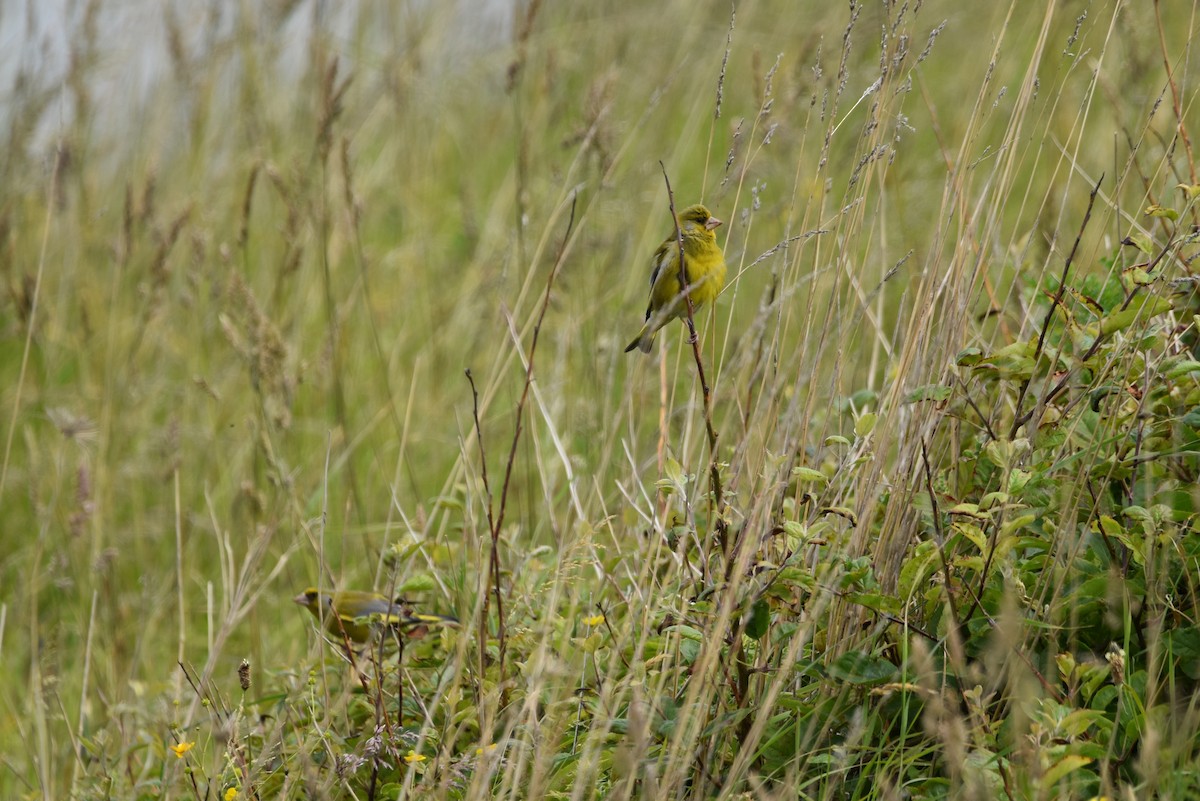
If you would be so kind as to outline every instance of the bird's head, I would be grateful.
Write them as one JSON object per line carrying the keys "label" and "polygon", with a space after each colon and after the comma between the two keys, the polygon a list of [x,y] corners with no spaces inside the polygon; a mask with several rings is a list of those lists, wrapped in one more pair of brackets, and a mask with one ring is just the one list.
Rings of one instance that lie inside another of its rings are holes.
{"label": "bird's head", "polygon": [[702,231],[711,232],[724,223],[722,221],[714,217],[704,205],[696,204],[685,209],[679,215],[680,228],[685,235],[698,233]]}
{"label": "bird's head", "polygon": [[319,609],[323,599],[327,606],[329,602],[328,596],[324,596],[315,588],[310,587],[292,599],[295,603],[307,608],[315,614]]}

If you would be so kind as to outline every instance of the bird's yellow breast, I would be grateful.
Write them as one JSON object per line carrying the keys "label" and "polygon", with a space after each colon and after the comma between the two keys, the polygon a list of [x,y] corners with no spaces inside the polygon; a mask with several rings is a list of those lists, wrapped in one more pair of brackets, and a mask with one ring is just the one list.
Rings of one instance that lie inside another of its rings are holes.
{"label": "bird's yellow breast", "polygon": [[[685,265],[692,304],[697,307],[714,301],[724,286],[726,275],[726,264],[713,232],[705,231],[683,236]],[[659,251],[658,267],[651,298],[651,309],[657,311],[673,301],[680,294],[678,242],[673,238],[664,242]],[[674,316],[687,317],[686,302],[680,302]]]}

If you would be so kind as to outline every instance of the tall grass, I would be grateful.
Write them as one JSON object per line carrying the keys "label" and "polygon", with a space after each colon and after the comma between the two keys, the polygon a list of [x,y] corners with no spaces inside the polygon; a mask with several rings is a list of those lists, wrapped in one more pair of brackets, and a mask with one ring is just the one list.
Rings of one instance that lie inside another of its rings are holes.
{"label": "tall grass", "polygon": [[[6,96],[0,210],[0,363],[3,433],[0,629],[0,789],[19,797],[692,797],[919,798],[1196,797],[1199,654],[1194,261],[1195,6],[1184,3],[740,3],[442,4],[373,2],[170,5],[94,0],[71,12],[61,75],[42,38],[22,37]],[[666,328],[652,357],[622,353],[643,311],[650,254],[671,228],[664,170],[681,205],[702,199],[719,216],[731,281],[714,309],[697,315],[714,438],[683,325]],[[354,655],[325,640],[291,597],[307,586],[371,588],[459,618],[463,625]],[[131,41],[117,22],[156,13]]]}

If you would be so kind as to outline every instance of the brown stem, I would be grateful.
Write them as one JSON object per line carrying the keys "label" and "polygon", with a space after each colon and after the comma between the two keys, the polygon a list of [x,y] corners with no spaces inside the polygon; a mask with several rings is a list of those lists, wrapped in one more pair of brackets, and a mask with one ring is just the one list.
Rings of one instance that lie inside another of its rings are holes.
{"label": "brown stem", "polygon": [[[486,455],[479,415],[478,393],[470,368],[464,370],[464,374],[470,385],[473,398],[473,417],[480,453],[481,474],[487,501],[487,512],[489,535],[495,530],[492,494],[488,476]],[[491,596],[485,593],[478,623],[478,664],[479,676],[483,676],[486,666],[487,622]],[[492,558],[489,562],[489,583],[498,582],[498,567],[495,563],[496,549],[493,537]],[[498,608],[502,609],[500,593],[497,586],[495,592]]]}
{"label": "brown stem", "polygon": [[701,386],[705,421],[710,453],[709,474],[711,491],[713,496],[712,507],[715,517],[715,525],[721,549],[724,554],[727,546],[727,526],[722,516],[723,495],[717,459],[718,454],[717,447],[718,436],[713,425],[711,393],[704,369],[699,341],[694,322],[694,305],[691,295],[691,288],[688,283],[682,235],[676,211],[673,192],[664,164],[660,163],[668,195],[669,207],[673,221],[679,257],[679,283],[686,305],[686,320],[698,377]]}
{"label": "brown stem", "polygon": [[542,325],[549,305],[551,290],[563,264],[569,240],[574,226],[577,196],[573,195],[569,221],[547,281],[540,310],[534,328],[528,355],[524,387],[515,412],[515,428],[506,466],[504,479],[501,491],[499,507],[492,525],[491,535],[492,543],[490,569],[498,617],[498,657],[502,707],[507,697],[504,664],[506,645],[506,632],[501,598],[499,552],[499,540],[506,511],[507,501],[518,445],[523,428],[522,424],[524,411],[531,388],[534,368],[534,358]]}
{"label": "brown stem", "polygon": [[[1043,321],[1033,359],[1034,367],[1042,354],[1046,336],[1055,311],[1062,302],[1065,292],[1065,288],[1070,269],[1080,244],[1083,233],[1088,224],[1099,189],[1104,177],[1103,173],[1090,194],[1087,209],[1071,251],[1064,263],[1059,286]],[[1009,433],[1009,439],[1014,438],[1019,428],[1032,417],[1033,411],[1023,417],[1021,407],[1032,378],[1023,380],[1015,407],[1013,424]]]}
{"label": "brown stem", "polygon": [[[932,473],[927,451],[926,443],[922,439],[921,450],[927,491],[930,499],[934,523],[935,542],[939,556],[940,565],[952,627],[952,636],[959,640],[960,645],[965,645],[969,634],[968,623],[971,615],[961,615],[957,609],[957,602],[953,592],[951,583],[952,577],[945,545],[945,539],[940,520],[940,510],[932,483]],[[1049,682],[1027,654],[1017,648],[1016,654],[1039,682],[1045,691],[1056,700],[1062,701],[1063,697],[1060,691]],[[969,585],[963,584],[967,594],[972,596],[971,616],[977,608],[984,616],[994,631],[999,627],[994,617],[981,605],[981,598],[977,596]],[[952,639],[948,637],[948,644]]]}
{"label": "brown stem", "polygon": [[1183,118],[1183,111],[1178,87],[1173,73],[1168,55],[1161,13],[1159,0],[1153,0],[1161,53],[1172,96],[1172,106],[1177,124],[1177,130],[1182,141],[1187,155],[1190,177],[1193,184],[1198,183],[1192,147]]}

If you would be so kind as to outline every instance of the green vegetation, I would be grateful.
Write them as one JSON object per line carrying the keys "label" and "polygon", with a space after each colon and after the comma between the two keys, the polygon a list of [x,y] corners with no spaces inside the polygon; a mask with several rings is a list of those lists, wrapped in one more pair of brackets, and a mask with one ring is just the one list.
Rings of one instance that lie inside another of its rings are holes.
{"label": "green vegetation", "polygon": [[[19,46],[24,71],[5,90],[0,198],[0,521],[0,795],[6,798],[631,798],[976,799],[1200,798],[1200,297],[1196,296],[1198,9],[1186,3],[741,2],[521,3],[483,13],[468,3],[212,3],[210,14],[179,3],[150,34],[115,35],[136,3],[94,0],[71,17],[66,75],[51,75],[37,36]],[[649,357],[621,352],[642,321],[650,254],[672,227],[664,171],[681,206],[702,200],[721,219],[729,286],[696,320],[707,397],[683,325],[671,323]],[[292,598],[307,587],[373,590],[463,623],[382,634],[352,655]],[[156,52],[146,95],[114,78],[114,62]]]}

